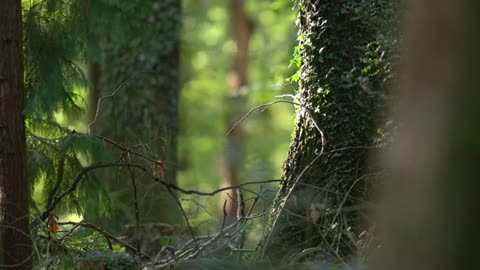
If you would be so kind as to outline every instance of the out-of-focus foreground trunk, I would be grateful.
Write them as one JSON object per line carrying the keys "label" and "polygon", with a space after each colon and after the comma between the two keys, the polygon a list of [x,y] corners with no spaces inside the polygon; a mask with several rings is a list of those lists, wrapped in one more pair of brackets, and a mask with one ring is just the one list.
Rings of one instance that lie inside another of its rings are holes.
{"label": "out-of-focus foreground trunk", "polygon": [[438,0],[412,1],[408,18],[406,53],[403,79],[400,86],[402,99],[398,109],[400,129],[397,135],[393,151],[387,155],[392,174],[384,194],[382,208],[377,214],[383,244],[375,252],[374,269],[423,269],[480,269],[478,256],[480,235],[476,218],[478,211],[478,194],[480,187],[478,168],[480,160],[480,93],[478,86],[480,56],[479,52],[480,2],[463,0],[457,1]]}

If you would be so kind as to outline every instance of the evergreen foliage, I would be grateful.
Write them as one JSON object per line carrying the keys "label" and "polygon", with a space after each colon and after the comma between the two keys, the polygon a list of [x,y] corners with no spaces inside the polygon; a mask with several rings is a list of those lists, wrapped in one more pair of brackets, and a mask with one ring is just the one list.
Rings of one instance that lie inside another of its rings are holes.
{"label": "evergreen foliage", "polygon": [[[28,160],[28,175],[32,188],[41,181],[43,186],[43,200],[38,203],[46,203],[53,190],[57,196],[65,192],[81,169],[96,162],[107,162],[111,160],[102,141],[92,136],[79,134],[59,124],[58,114],[62,114],[72,120],[78,119],[83,111],[84,102],[81,89],[86,86],[86,80],[80,64],[91,56],[92,38],[92,25],[105,29],[113,22],[102,20],[96,21],[86,20],[86,14],[91,11],[114,14],[118,5],[109,1],[94,1],[98,6],[92,7],[88,1],[65,1],[43,0],[24,3],[24,46],[25,84],[27,93],[25,114],[27,126]],[[85,181],[80,182],[79,191],[71,193],[65,198],[65,202],[59,205],[59,211],[74,211],[78,214],[84,214],[86,204],[93,206],[89,211],[94,212],[107,213],[109,208],[108,198],[102,183],[95,179],[93,174],[87,173]],[[112,35],[119,36],[131,28],[121,24],[122,33],[113,31]],[[44,205],[35,207],[40,211],[44,211]]]}
{"label": "evergreen foliage", "polygon": [[[94,136],[80,133],[60,125],[60,117],[67,117],[71,120],[79,119],[84,108],[83,91],[87,81],[80,65],[87,60],[99,57],[94,37],[98,32],[92,31],[92,26],[98,27],[119,40],[133,31],[128,23],[118,24],[123,21],[116,15],[118,23],[104,19],[107,14],[114,18],[118,8],[127,8],[131,16],[135,16],[135,10],[124,3],[108,1],[69,1],[42,0],[23,3],[23,26],[26,103],[24,114],[26,119],[27,135],[27,171],[31,192],[36,199],[31,204],[32,208],[31,215],[37,244],[43,246],[45,232],[47,228],[45,223],[50,213],[57,215],[76,213],[81,216],[90,215],[110,216],[111,208],[110,196],[103,180],[96,177],[88,168],[97,164],[107,163],[113,160],[111,153],[106,149],[104,140]],[[54,258],[48,249],[37,258],[48,261]],[[91,13],[104,16],[94,20],[86,20],[86,16]],[[113,26],[120,27],[114,31],[109,31]],[[63,267],[61,262],[57,267]]]}
{"label": "evergreen foliage", "polygon": [[52,131],[56,131],[62,134],[55,126],[54,115],[61,110],[66,114],[78,116],[81,111],[79,105],[80,97],[75,89],[85,82],[83,74],[76,61],[82,58],[85,52],[85,44],[84,40],[87,34],[83,18],[74,5],[68,1],[34,1],[30,5],[24,4],[24,54],[26,101],[25,115],[30,129],[36,129],[47,130],[43,127],[51,126]]}
{"label": "evergreen foliage", "polygon": [[[107,174],[94,173],[100,169],[107,171],[109,162],[128,161],[139,164],[145,169],[151,168],[152,160],[166,159],[165,154],[169,154],[169,176],[174,176],[176,147],[178,90],[179,84],[178,73],[180,26],[180,1],[72,1],[39,0],[24,4],[24,46],[26,98],[27,102],[25,113],[27,128],[28,158],[28,174],[31,191],[37,199],[32,204],[33,227],[41,232],[47,230],[44,221],[53,222],[50,215],[67,215],[75,213],[82,217],[112,217],[112,209],[128,208],[123,211],[133,212],[131,205],[131,194],[112,205],[112,186],[106,185],[118,173],[113,169]],[[111,103],[105,102],[100,110],[101,116],[95,124],[95,133],[106,133],[112,138],[123,138],[119,141],[127,147],[140,142],[157,148],[145,153],[146,160],[126,159],[118,149],[108,148],[103,138],[75,131],[60,124],[62,117],[71,120],[79,119],[85,106],[84,89],[88,84],[83,72],[84,63],[102,63],[102,94],[109,94],[130,77],[135,77]],[[120,228],[133,220],[116,215],[107,228],[111,230],[115,227]],[[131,139],[124,139],[111,124],[116,122]],[[153,182],[142,195],[151,192],[161,186]],[[172,212],[172,207],[164,205],[166,194],[157,203]],[[110,114],[116,105],[121,109]],[[45,260],[50,260],[48,250],[46,254]],[[129,181],[126,185],[131,193]]]}
{"label": "evergreen foliage", "polygon": [[[70,184],[73,177],[81,167],[79,157],[76,152],[85,154],[92,149],[85,140],[77,140],[78,134],[73,134],[67,129],[59,125],[55,115],[61,112],[77,118],[81,112],[81,99],[77,88],[85,84],[85,79],[82,71],[76,62],[84,57],[85,49],[85,38],[88,32],[82,27],[85,23],[79,12],[71,2],[59,1],[36,1],[29,4],[24,3],[23,7],[24,19],[24,54],[26,101],[25,113],[27,128],[28,177],[33,191],[35,185],[44,180],[43,195],[49,194],[58,182],[58,192],[62,192]],[[69,196],[69,203],[62,206],[80,210],[79,200]],[[36,205],[37,211],[43,211],[44,205]],[[47,196],[41,196],[45,200],[39,203],[46,203]]]}
{"label": "evergreen foliage", "polygon": [[[24,49],[28,158],[27,169],[32,193],[37,194],[31,213],[36,240],[40,251],[38,267],[74,268],[99,264],[108,269],[139,269],[140,261],[127,254],[125,248],[113,245],[97,230],[74,230],[72,226],[61,226],[70,237],[65,240],[46,232],[48,214],[70,214],[103,219],[105,227],[119,231],[133,222],[131,204],[131,188],[127,182],[112,196],[112,183],[121,186],[113,179],[130,173],[127,168],[102,168],[112,162],[131,162],[149,170],[154,160],[166,158],[169,171],[166,179],[175,183],[176,155],[176,137],[179,131],[177,112],[178,104],[179,70],[178,66],[181,12],[180,0],[137,1],[98,0],[39,0],[24,4]],[[327,138],[326,153],[314,167],[302,176],[301,182],[315,185],[326,191],[319,194],[300,188],[296,195],[297,205],[288,210],[305,216],[305,205],[312,204],[327,217],[317,224],[295,220],[288,224],[283,215],[268,248],[267,256],[277,260],[281,254],[288,261],[289,254],[314,245],[325,245],[325,257],[350,255],[356,247],[345,238],[357,239],[358,228],[348,229],[358,221],[358,212],[336,215],[331,211],[353,208],[359,203],[352,197],[368,198],[370,177],[356,181],[372,169],[365,168],[366,149],[357,149],[327,153],[341,147],[376,146],[382,143],[382,134],[371,135],[384,123],[374,123],[375,112],[383,110],[388,99],[387,89],[393,78],[392,66],[397,48],[396,32],[386,31],[396,19],[392,2],[385,0],[363,1],[344,0],[324,2],[314,5],[308,1],[298,0],[299,16],[299,43],[292,61],[300,70],[290,79],[301,86],[295,100],[302,105],[297,108],[297,127],[283,178],[291,182],[284,185],[275,203],[274,212],[279,209],[291,184],[310,161],[319,154],[321,139],[310,118],[319,124]],[[225,88],[226,73],[219,71],[218,66],[228,66],[227,57],[217,57],[216,42],[223,45],[222,53],[233,53],[225,28],[213,28],[212,22],[227,24],[228,18],[221,12],[222,2],[187,1],[191,12],[202,13],[202,8],[209,7],[208,21],[201,30],[208,34],[194,33],[196,22],[189,21],[191,35],[183,38],[191,42],[184,46],[185,56],[195,59],[184,68],[186,85],[183,104],[183,126],[193,126],[182,134],[184,158],[200,164],[190,170],[209,168],[199,173],[201,181],[211,180],[218,172],[206,150],[219,149],[224,141],[224,125],[213,123],[222,110],[221,99],[214,95]],[[255,16],[258,29],[252,39],[252,84],[247,90],[253,104],[289,90],[283,85],[277,88],[271,86],[276,80],[265,82],[264,77],[275,76],[283,79],[289,68],[272,68],[266,58],[275,58],[275,63],[285,60],[278,52],[289,46],[288,42],[279,43],[273,34],[289,32],[289,28],[275,20],[286,15],[280,11],[289,1],[275,1],[272,10],[268,1],[249,1],[248,7],[264,8]],[[83,98],[88,83],[82,71],[86,63],[100,65],[98,85],[102,95],[107,95],[120,88],[118,94],[101,104],[99,120],[93,125],[93,134],[102,134],[116,142],[95,135],[78,132],[59,124],[60,118],[79,119],[85,104]],[[269,143],[278,137],[277,131],[268,124],[267,117],[259,116],[259,121],[246,127],[252,132],[267,131],[274,136],[262,136],[248,147],[256,152],[243,176],[266,178],[273,177],[273,160]],[[166,197],[150,200],[158,194],[147,179],[143,192],[149,201],[144,215],[155,222]],[[275,112],[268,116],[282,122],[284,131],[291,127],[284,114]],[[346,201],[330,194],[342,194],[349,197]],[[206,144],[205,135],[218,139]],[[136,151],[143,156],[130,158],[129,154]],[[192,261],[178,267],[188,267],[198,262]],[[338,249],[338,254],[332,254],[332,245]],[[127,148],[118,150],[117,141]],[[194,76],[205,79],[193,81]],[[208,115],[198,114],[205,109]]]}

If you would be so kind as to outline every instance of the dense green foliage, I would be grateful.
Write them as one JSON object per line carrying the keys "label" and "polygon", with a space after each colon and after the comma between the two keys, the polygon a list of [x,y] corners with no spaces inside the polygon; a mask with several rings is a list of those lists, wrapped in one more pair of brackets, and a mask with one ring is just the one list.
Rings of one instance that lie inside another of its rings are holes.
{"label": "dense green foliage", "polygon": [[[168,169],[164,179],[189,190],[212,190],[218,188],[222,179],[222,152],[226,141],[227,79],[235,49],[229,29],[229,19],[226,1],[190,1],[164,0],[152,1],[72,0],[66,1],[40,0],[24,3],[24,51],[27,98],[26,115],[28,152],[28,173],[32,190],[32,226],[39,253],[36,257],[38,267],[81,268],[103,265],[110,269],[137,269],[144,258],[134,244],[138,238],[117,242],[103,233],[112,232],[149,240],[141,251],[153,255],[171,245],[181,245],[187,235],[183,219],[174,204],[165,202],[170,195],[158,192],[162,188],[151,174],[153,160],[166,160]],[[276,260],[279,254],[289,261],[304,248],[329,243],[321,253],[342,257],[352,253],[357,248],[350,239],[359,239],[358,211],[335,214],[337,208],[352,209],[367,198],[372,177],[362,177],[374,171],[365,167],[366,149],[331,152],[336,149],[362,146],[374,147],[381,144],[386,121],[375,122],[376,112],[385,110],[397,44],[395,32],[388,30],[395,20],[392,2],[386,0],[364,1],[342,0],[312,5],[307,1],[297,1],[299,30],[298,35],[299,46],[295,47],[294,13],[288,0],[269,1],[246,1],[246,7],[255,27],[250,45],[249,86],[241,91],[250,107],[274,100],[275,96],[292,93],[298,84],[299,89],[295,96],[297,127],[293,134],[292,105],[276,105],[254,114],[242,124],[249,137],[246,152],[246,165],[239,176],[246,181],[274,179],[279,177],[290,137],[294,137],[282,179],[294,182],[302,174],[301,182],[317,186],[323,192],[312,192],[299,186],[296,206],[287,210],[305,217],[305,206],[312,205],[327,217],[316,223],[292,218],[287,225],[275,229],[266,255]],[[182,194],[180,200],[195,232],[209,234],[218,228],[219,208],[217,196],[203,197],[197,194]],[[259,200],[253,214],[264,215],[275,193],[272,185],[252,188],[262,194],[258,198],[247,192],[247,208]],[[264,218],[238,227],[246,233],[245,249],[254,248],[261,235]],[[48,233],[46,222],[50,225],[56,222],[48,214],[52,212],[60,216],[59,220],[86,218],[96,224],[61,225],[61,234]],[[325,153],[310,171],[300,173],[320,151],[321,139],[310,118],[318,123],[327,138]],[[135,227],[132,178],[137,178],[141,229]],[[204,251],[212,261],[198,261],[208,265],[225,255],[223,245]],[[103,100],[90,134],[84,133],[95,114],[98,97],[114,93],[113,97]],[[290,185],[284,184],[273,209],[278,210]],[[117,164],[134,163],[137,170]],[[82,113],[86,107],[89,114],[86,122]],[[288,67],[292,49],[295,56]],[[90,97],[86,99],[86,89],[91,89]],[[175,237],[183,240],[175,244]]]}
{"label": "dense green foliage", "polygon": [[[388,91],[397,76],[395,70],[399,56],[400,38],[396,29],[402,0],[294,0],[299,30],[295,36],[290,0],[244,0],[253,25],[249,53],[248,85],[240,89],[241,105],[228,98],[228,78],[237,51],[226,0],[23,0],[23,56],[19,51],[20,12],[10,12],[9,24],[1,24],[0,45],[10,51],[6,76],[0,73],[2,112],[12,113],[12,122],[2,113],[6,141],[20,147],[2,149],[2,200],[0,268],[19,269],[18,255],[30,255],[34,269],[325,269],[356,269],[377,260],[377,269],[476,269],[477,230],[471,214],[476,211],[476,165],[479,159],[478,96],[476,80],[479,38],[475,36],[480,21],[475,12],[480,6],[472,1],[414,2],[406,54],[403,99],[394,109],[403,114],[394,121],[388,116],[393,95]],[[245,165],[240,171],[241,184],[218,190],[222,177],[222,155],[229,139],[225,133],[232,123],[225,123],[233,106],[256,106],[278,98],[293,98],[257,106],[238,122],[249,136],[245,150]],[[21,101],[21,75],[26,87],[25,117],[27,152],[27,173],[31,195],[30,202],[23,193],[11,194],[23,189],[24,133],[18,108],[5,100]],[[390,144],[397,125],[400,131],[396,136],[389,167],[373,162],[369,155]],[[228,189],[237,196],[233,222],[218,202],[218,196]],[[388,189],[386,207],[377,207],[370,198],[377,187]],[[374,207],[382,217],[373,222],[366,213]],[[23,241],[13,230],[33,241]],[[22,55],[25,68],[22,75],[20,60]],[[278,180],[285,157],[282,179]],[[103,95],[102,104],[97,109],[97,102]],[[291,145],[286,155],[290,135]]]}
{"label": "dense green foliage", "polygon": [[[46,222],[49,212],[53,211],[58,215],[75,213],[81,215],[88,210],[107,214],[109,208],[107,192],[90,171],[85,171],[86,167],[100,161],[107,162],[110,158],[104,148],[103,142],[90,136],[77,133],[59,124],[62,118],[77,119],[81,116],[83,99],[80,87],[85,85],[86,81],[78,61],[86,59],[88,30],[83,11],[85,7],[81,2],[69,1],[23,1],[24,25],[24,61],[26,97],[26,107],[24,113],[26,119],[27,137],[27,174],[32,192],[31,215],[32,237],[35,243],[35,266],[40,267],[53,263],[57,258],[53,248],[52,240],[46,233],[47,227]],[[81,174],[83,181],[75,182]],[[73,186],[77,188],[71,192],[68,190]]]}
{"label": "dense green foliage", "polygon": [[80,113],[78,103],[80,97],[76,91],[76,87],[85,82],[83,73],[74,61],[85,56],[85,42],[81,41],[86,37],[87,31],[80,26],[83,19],[75,6],[68,3],[56,1],[36,1],[28,5],[24,4],[24,59],[26,98],[26,107],[25,112],[30,129],[46,127],[45,125],[55,126],[54,114],[60,110],[70,115]]}
{"label": "dense green foliage", "polygon": [[[25,114],[27,126],[28,175],[32,188],[38,183],[44,186],[42,200],[35,203],[45,204],[48,196],[57,184],[58,193],[63,192],[69,185],[82,165],[80,159],[82,154],[84,163],[92,162],[96,157],[91,156],[89,151],[101,149],[86,137],[75,134],[58,124],[57,117],[60,112],[72,117],[78,117],[81,112],[80,104],[82,99],[78,91],[78,87],[86,82],[83,73],[75,61],[85,56],[85,42],[81,42],[87,35],[87,31],[78,25],[83,20],[73,4],[55,1],[40,1],[24,5],[24,48],[25,84],[27,93]],[[63,205],[80,211],[81,207],[78,203],[84,202],[85,197],[80,200],[74,196],[69,198],[69,202],[74,203]],[[37,211],[43,211],[44,205],[35,205]]]}
{"label": "dense green foliage", "polygon": [[[86,107],[85,89],[92,85],[92,78],[84,75],[93,63],[100,65],[98,86],[103,96],[119,89],[113,100],[106,99],[102,104],[98,120],[92,127],[93,134],[103,133],[127,146],[141,145],[134,149],[153,159],[164,158],[172,143],[168,133],[176,133],[178,120],[156,116],[177,113],[169,110],[175,107],[169,100],[175,95],[170,92],[179,84],[176,62],[166,62],[178,53],[179,9],[170,12],[166,7],[173,3],[144,1],[128,3],[113,1],[43,1],[24,2],[25,53],[25,77],[27,89],[28,170],[32,191],[32,217],[34,230],[41,233],[33,236],[39,242],[41,265],[45,262],[61,265],[71,263],[78,266],[85,252],[70,245],[61,248],[65,261],[47,251],[49,243],[55,242],[56,236],[45,234],[47,217],[50,211],[58,215],[61,221],[75,213],[80,217],[108,217],[111,226],[123,227],[133,221],[124,216],[112,214],[112,210],[132,211],[130,194],[119,203],[112,203],[111,189],[105,185],[106,175],[93,167],[118,161],[122,151],[99,137],[81,133],[87,128],[82,122],[82,111]],[[183,168],[179,183],[184,186],[206,189],[216,188],[220,181],[221,167],[220,158],[225,132],[222,103],[226,90],[226,79],[233,50],[228,29],[228,14],[222,1],[184,3],[184,12],[190,16],[185,21],[183,57],[184,91],[182,95],[181,162],[167,164],[171,171]],[[251,88],[245,90],[252,105],[272,100],[275,95],[291,90],[283,81],[288,74],[287,65],[294,35],[289,1],[277,1],[272,7],[268,2],[249,2],[248,10],[255,19],[256,33],[252,40]],[[271,178],[278,174],[284,155],[282,148],[272,150],[272,146],[282,144],[285,150],[291,125],[289,107],[277,107],[256,116],[245,124],[248,131],[259,138],[250,142],[247,167],[242,178],[251,180]],[[184,199],[187,212],[193,221],[203,226],[200,230],[210,230],[216,215],[217,199],[207,200],[195,197]],[[168,142],[161,141],[161,150],[149,150],[143,146],[152,145],[150,138],[159,131]],[[130,160],[150,170],[152,161],[137,158]],[[205,203],[212,211],[201,211],[191,199]],[[91,234],[70,234],[71,239],[80,240],[95,236]],[[98,246],[97,252],[108,252],[108,246]],[[257,136],[257,134],[276,134],[276,136]],[[218,57],[218,49],[223,51],[222,57]],[[46,247],[40,243],[48,238]],[[124,135],[130,136],[127,140],[121,139]]]}

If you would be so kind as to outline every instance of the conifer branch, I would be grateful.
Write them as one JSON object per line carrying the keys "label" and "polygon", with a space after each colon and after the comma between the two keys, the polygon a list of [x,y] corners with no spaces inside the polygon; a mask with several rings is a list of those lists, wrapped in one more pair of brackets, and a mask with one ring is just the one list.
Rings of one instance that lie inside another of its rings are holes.
{"label": "conifer branch", "polygon": [[76,227],[72,228],[73,229],[78,228],[78,226],[92,229],[96,231],[97,231],[103,235],[109,244],[111,246],[110,240],[114,240],[113,241],[118,243],[133,251],[136,255],[140,255],[145,258],[151,260],[150,256],[149,256],[133,246],[117,237],[98,226],[92,223],[84,221],[80,221],[82,222],[58,222],[59,225],[72,225]]}
{"label": "conifer branch", "polygon": [[208,192],[204,192],[196,190],[190,190],[184,189],[176,185],[164,180],[159,177],[155,176],[150,172],[143,166],[137,164],[129,163],[106,163],[100,162],[95,164],[85,167],[80,171],[74,179],[72,185],[65,191],[57,197],[54,196],[50,204],[47,206],[45,211],[41,214],[40,219],[43,221],[47,219],[49,213],[61,202],[63,198],[70,194],[75,190],[82,179],[86,174],[93,170],[102,168],[113,167],[129,167],[138,169],[150,175],[152,179],[166,187],[167,189],[171,189],[180,192],[184,194],[194,194],[202,196],[212,196],[223,191],[240,188],[241,189],[252,193],[257,195],[257,193],[251,190],[245,188],[245,186],[262,184],[280,182],[284,182],[278,179],[255,181],[246,182],[241,184],[221,188]]}

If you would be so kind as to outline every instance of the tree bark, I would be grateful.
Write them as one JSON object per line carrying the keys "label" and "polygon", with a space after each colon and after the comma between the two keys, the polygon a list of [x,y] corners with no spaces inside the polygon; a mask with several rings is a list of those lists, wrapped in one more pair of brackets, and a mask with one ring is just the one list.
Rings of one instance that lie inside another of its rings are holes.
{"label": "tree bark", "polygon": [[[226,119],[227,128],[228,130],[242,117],[245,110],[246,98],[246,93],[244,91],[248,84],[249,44],[250,38],[253,32],[253,23],[246,13],[244,0],[231,0],[229,3],[229,12],[232,20],[231,24],[231,33],[236,46],[232,68],[228,78],[228,83],[230,88],[230,92],[227,98]],[[246,150],[245,133],[241,126],[237,126],[230,134],[227,138],[224,155],[224,177],[223,186],[230,186],[238,184],[241,171],[244,170],[245,154]],[[241,196],[237,196],[239,193],[234,190],[228,190],[222,197],[221,206],[227,199],[226,210],[229,219],[237,219],[237,210],[241,211]]]}
{"label": "tree bark", "polygon": [[480,234],[478,227],[478,192],[480,188],[478,165],[480,158],[480,113],[478,84],[480,56],[480,39],[478,30],[480,26],[480,6],[478,1],[463,0],[459,1],[415,1],[410,1],[405,64],[403,69],[404,79],[400,86],[401,101],[397,117],[401,124],[393,150],[381,158],[387,162],[392,172],[383,195],[383,207],[377,214],[382,242],[382,247],[372,251],[376,259],[373,269],[436,269],[480,269],[480,262],[478,258]]}
{"label": "tree bark", "polygon": [[[113,98],[104,100],[96,123],[92,130],[96,134],[109,138],[125,146],[141,152],[155,159],[162,160],[166,165],[167,170],[160,175],[169,182],[176,183],[177,160],[177,139],[179,126],[178,111],[180,84],[180,56],[181,0],[145,0],[133,4],[133,10],[139,10],[138,14],[122,14],[123,10],[108,13],[112,18],[131,21],[129,25],[137,31],[123,33],[123,40],[116,42],[115,35],[108,33],[108,29],[94,29],[101,49],[99,64],[92,64],[90,71],[91,86],[90,91],[90,117],[95,114],[97,98],[109,95],[123,83],[127,81]],[[135,175],[138,197],[140,223],[173,224],[182,223],[182,217],[175,202],[164,187],[140,175]],[[116,220],[101,219],[101,224],[105,225],[115,232],[125,231],[125,224],[136,224],[132,193],[131,174],[127,171],[120,173],[116,170],[106,170],[98,175],[104,179],[112,195],[111,199],[113,207],[112,214]],[[144,164],[151,168],[155,164]],[[132,162],[144,162],[139,159]]]}
{"label": "tree bark", "polygon": [[[369,187],[373,179],[372,169],[367,166],[367,148],[375,146],[374,137],[377,124],[375,120],[377,111],[384,103],[380,97],[386,93],[386,85],[381,83],[382,78],[363,73],[362,69],[363,63],[361,59],[365,58],[365,48],[377,39],[380,26],[372,18],[382,19],[382,1],[306,1],[296,1],[300,8],[299,23],[299,37],[300,43],[298,53],[301,60],[299,78],[300,89],[295,101],[300,106],[297,107],[295,136],[291,142],[282,177],[285,182],[281,186],[273,205],[271,217],[265,231],[265,235],[258,248],[260,258],[269,258],[276,262],[280,260],[293,260],[294,256],[309,248],[321,248],[312,256],[320,256],[337,261],[342,261],[356,252],[356,247],[353,240],[363,228],[363,214],[360,202],[369,196]],[[352,211],[344,211],[345,208],[355,209]],[[369,77],[364,82],[361,77]]]}
{"label": "tree bark", "polygon": [[3,259],[2,264],[4,269],[30,269],[32,262],[32,249],[28,226],[29,222],[28,207],[29,203],[28,186],[26,175],[26,160],[25,127],[23,114],[24,102],[23,71],[22,58],[22,22],[21,1],[13,0],[0,1],[0,50],[1,54],[0,61],[0,211],[2,251]]}

